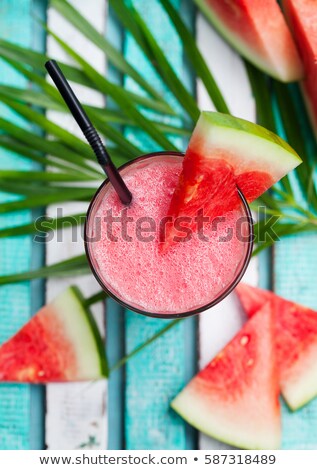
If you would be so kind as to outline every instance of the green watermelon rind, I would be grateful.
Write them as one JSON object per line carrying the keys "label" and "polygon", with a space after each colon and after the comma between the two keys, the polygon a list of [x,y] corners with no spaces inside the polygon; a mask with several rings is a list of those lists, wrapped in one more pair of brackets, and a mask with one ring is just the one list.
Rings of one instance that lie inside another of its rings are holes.
{"label": "green watermelon rind", "polygon": [[257,53],[253,53],[251,49],[247,47],[243,40],[242,42],[238,36],[238,35],[231,33],[229,29],[224,26],[222,22],[218,19],[217,15],[213,13],[212,9],[206,4],[206,0],[194,0],[197,5],[216,30],[228,43],[232,47],[241,55],[261,70],[274,78],[283,82],[288,82],[297,81],[301,79],[303,75],[303,72],[294,73],[288,78],[282,76],[274,67],[270,66],[269,62],[261,59]]}
{"label": "green watermelon rind", "polygon": [[306,370],[303,370],[302,374],[296,374],[296,379],[293,383],[283,384],[282,394],[287,404],[292,411],[296,411],[301,408],[308,404],[317,397],[317,366],[316,361],[317,353],[317,348],[315,348],[311,357],[312,361],[308,364],[306,364]]}
{"label": "green watermelon rind", "polygon": [[[207,417],[203,408],[195,407],[195,396],[193,395],[192,399],[186,390],[180,393],[170,404],[171,408],[189,424],[203,433],[217,440],[236,448],[243,449],[264,450],[265,446],[268,449],[280,449],[280,436],[270,436],[270,445],[264,446],[256,433],[253,441],[249,436],[244,439],[239,432],[239,437],[236,435],[230,437],[230,433],[226,429],[222,434],[219,430],[219,422],[215,423],[214,432],[212,428],[211,421],[209,421],[207,426],[202,425],[201,420],[197,417],[205,416],[205,421]],[[268,440],[266,434],[264,440]]]}
{"label": "green watermelon rind", "polygon": [[[288,158],[293,155],[295,161],[299,165],[302,161],[297,153],[287,142],[277,135],[269,130],[259,125],[249,121],[227,114],[209,111],[203,111],[201,114],[202,117],[209,125],[230,131],[234,131],[248,134],[248,136],[254,136],[277,146],[284,150],[287,154]],[[210,128],[208,125],[208,131]]]}
{"label": "green watermelon rind", "polygon": [[[71,286],[52,302],[59,312],[64,311],[65,318],[70,318],[73,314],[73,332],[76,334],[73,334],[71,339],[77,344],[78,359],[86,358],[90,356],[91,360],[90,364],[87,363],[87,371],[89,374],[95,367],[97,373],[93,373],[91,378],[107,378],[109,374],[109,370],[105,353],[103,341],[94,318],[90,310],[85,304],[85,300],[79,289],[75,286]],[[82,340],[87,340],[89,337],[89,347],[80,342]],[[79,317],[84,321],[81,324],[83,330],[79,331]],[[89,366],[91,366],[91,370],[88,370]],[[94,354],[92,348],[92,347],[94,347]],[[63,321],[62,315],[60,318]]]}
{"label": "green watermelon rind", "polygon": [[[207,427],[203,426],[198,422],[197,418],[200,414],[199,410],[195,413],[193,402],[189,403],[188,397],[185,399],[182,398],[182,394],[179,394],[170,405],[173,410],[189,424],[204,434],[233,447],[244,449],[248,447],[240,446],[235,439],[231,439],[226,436],[219,434],[219,430],[217,426],[215,426],[215,432],[212,431],[210,421]],[[191,412],[188,412],[190,408]],[[187,410],[187,412],[184,411]]]}
{"label": "green watermelon rind", "polygon": [[249,170],[260,170],[267,171],[272,177],[276,181],[303,162],[294,149],[284,140],[272,132],[257,124],[226,114],[222,113],[203,111],[198,121],[194,132],[199,136],[199,142],[194,141],[193,146],[197,145],[199,152],[207,158],[209,152],[213,158],[213,152],[218,149],[225,151],[232,155],[234,161],[237,166],[241,163],[245,166],[250,162],[250,166]]}

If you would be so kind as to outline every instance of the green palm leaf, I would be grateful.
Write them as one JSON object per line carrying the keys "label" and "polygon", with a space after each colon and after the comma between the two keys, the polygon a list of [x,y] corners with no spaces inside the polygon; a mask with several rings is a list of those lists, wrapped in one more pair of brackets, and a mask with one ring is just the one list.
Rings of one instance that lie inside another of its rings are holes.
{"label": "green palm leaf", "polygon": [[[47,165],[57,169],[69,172],[74,173],[75,169],[66,163],[62,163],[59,161],[54,160],[54,158],[48,156],[44,156],[34,151],[34,147],[26,145],[20,142],[15,136],[11,136],[4,134],[0,134],[0,146],[6,149],[14,152],[30,160],[38,163],[43,167]],[[87,176],[89,176],[82,172],[77,171],[75,172]]]}
{"label": "green palm leaf", "polygon": [[[51,204],[72,201],[90,201],[95,192],[95,188],[55,188],[51,191],[46,187],[39,192],[29,189],[30,197],[21,200],[17,200],[3,203],[0,206],[0,214],[26,209],[43,208]],[[19,187],[13,189],[11,184],[12,192],[19,191]],[[1,186],[4,190],[4,185],[2,182]],[[24,191],[27,191],[26,187]]]}
{"label": "green palm leaf", "polygon": [[[7,62],[18,71],[35,83],[43,87],[50,96],[54,97],[61,101],[57,91],[53,89],[54,93],[50,93],[53,87],[43,79],[43,66],[50,58],[44,54],[39,53],[8,42],[4,40],[0,40],[0,57]],[[166,103],[162,100],[160,101],[125,90],[119,86],[113,84],[115,88],[134,103],[157,112],[172,115],[176,114],[174,110]],[[99,90],[96,85],[80,68],[58,61],[69,80],[95,90]],[[28,69],[28,66],[32,67],[33,71]]]}
{"label": "green palm leaf", "polygon": [[60,102],[60,103],[50,97],[42,92],[30,89],[23,89],[16,87],[4,85],[0,85],[0,92],[2,96],[9,98],[12,100],[19,101],[32,105],[43,108],[58,111],[65,111],[66,107]]}
{"label": "green palm leaf", "polygon": [[59,141],[51,141],[39,136],[33,132],[24,129],[17,125],[12,123],[4,118],[0,118],[0,129],[13,139],[17,139],[17,141],[21,142],[25,145],[29,146],[36,151],[54,156],[63,162],[68,161],[73,167],[77,167],[79,171],[85,172],[96,175],[102,174],[102,171],[98,168],[92,166],[83,156],[79,155],[74,151]]}
{"label": "green palm leaf", "polygon": [[90,269],[88,265],[86,255],[80,255],[58,263],[38,269],[33,271],[29,271],[25,272],[0,276],[0,285],[19,282],[23,281],[36,279],[40,278],[55,277],[63,277],[81,275],[89,273]]}
{"label": "green palm leaf", "polygon": [[[65,113],[70,113],[64,102],[55,100],[39,91],[35,90],[29,90],[3,85],[0,84],[0,95],[5,98],[42,108],[46,110],[53,110]],[[94,121],[96,125],[95,119],[99,122],[113,124],[134,126],[135,124],[122,113],[122,111],[118,109],[110,109],[102,107],[92,106],[88,104],[82,106]],[[190,129],[169,124],[162,123],[158,121],[156,125],[161,132],[175,136],[180,136],[189,137],[191,133]],[[110,140],[114,141],[111,137],[105,134]],[[140,154],[142,150],[138,149],[138,154]]]}
{"label": "green palm leaf", "polygon": [[[0,100],[20,115],[29,121],[38,126],[44,131],[54,136],[62,141],[66,145],[70,147],[74,151],[78,153],[78,157],[90,160],[95,161],[95,157],[89,145],[60,126],[46,118],[41,112],[35,110],[8,97],[6,93],[3,94],[0,86]],[[113,142],[121,147],[123,151],[134,157],[141,154],[141,150],[132,144],[126,139],[116,129],[100,119],[100,115],[93,110],[87,110],[89,114],[95,116],[95,124],[100,131]]]}
{"label": "green palm leaf", "polygon": [[0,100],[29,122],[38,125],[43,130],[61,140],[66,145],[70,147],[78,153],[78,157],[90,160],[95,161],[95,157],[90,146],[82,140],[52,121],[48,119],[41,113],[25,105],[11,99],[4,95],[0,93]]}
{"label": "green palm leaf", "polygon": [[76,227],[84,223],[86,215],[85,213],[81,213],[68,216],[54,218],[43,216],[39,219],[35,220],[31,223],[18,226],[14,227],[7,227],[0,229],[0,238],[8,237],[12,237],[26,235],[34,234],[45,233],[61,229],[65,227]]}
{"label": "green palm leaf", "polygon": [[289,143],[298,153],[304,162],[295,170],[300,184],[304,194],[307,194],[307,188],[310,187],[310,192],[309,201],[317,212],[317,194],[315,186],[311,184],[311,174],[313,170],[313,165],[311,161],[307,147],[307,142],[308,140],[304,134],[301,121],[298,117],[299,116],[299,112],[296,107],[289,87],[283,86],[276,81],[274,81],[274,89],[277,99],[279,111],[286,136]]}
{"label": "green palm leaf", "polygon": [[126,95],[121,89],[114,85],[97,71],[86,61],[54,33],[50,32],[50,33],[66,52],[75,60],[80,64],[85,73],[98,87],[100,91],[111,97],[118,106],[125,112],[127,116],[165,150],[178,150],[159,130],[153,123],[144,117],[131,100],[127,99]]}
{"label": "green palm leaf", "polygon": [[123,0],[110,0],[109,2],[121,21],[130,32],[150,61],[156,69],[166,85],[171,91],[193,122],[196,122],[199,116],[199,109],[195,100],[177,76],[174,70],[167,59],[164,53],[158,44],[142,18],[134,8],[129,8],[125,5]]}
{"label": "green palm leaf", "polygon": [[111,372],[112,372],[121,367],[125,364],[132,358],[158,339],[174,327],[179,323],[187,320],[181,319],[177,319],[170,322],[156,333],[134,349],[122,358],[111,368]]}
{"label": "green palm leaf", "polygon": [[51,6],[55,9],[88,39],[96,45],[100,49],[105,52],[108,61],[119,70],[122,74],[130,76],[133,79],[146,91],[155,98],[159,100],[164,101],[160,95],[140,74],[125,58],[118,50],[83,17],[76,9],[65,0],[51,0]]}
{"label": "green palm leaf", "polygon": [[102,176],[98,177],[95,177],[78,173],[46,172],[48,171],[29,171],[7,170],[0,170],[0,180],[5,181],[9,181],[24,182],[29,179],[32,182],[39,182],[44,183],[48,182],[59,183],[71,182],[88,181],[98,181],[101,183],[103,180]]}
{"label": "green palm leaf", "polygon": [[185,24],[177,11],[170,2],[169,0],[160,0],[163,6],[167,12],[175,27],[181,39],[188,57],[197,75],[202,81],[208,94],[214,105],[217,111],[230,114],[229,109],[211,72],[198,48],[191,32]]}

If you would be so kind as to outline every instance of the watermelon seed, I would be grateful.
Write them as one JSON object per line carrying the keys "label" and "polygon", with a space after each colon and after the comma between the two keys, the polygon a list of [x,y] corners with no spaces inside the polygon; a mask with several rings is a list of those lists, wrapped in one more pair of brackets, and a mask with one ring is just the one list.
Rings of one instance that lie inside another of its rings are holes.
{"label": "watermelon seed", "polygon": [[249,337],[245,335],[241,337],[240,344],[243,346],[247,345],[249,341]]}

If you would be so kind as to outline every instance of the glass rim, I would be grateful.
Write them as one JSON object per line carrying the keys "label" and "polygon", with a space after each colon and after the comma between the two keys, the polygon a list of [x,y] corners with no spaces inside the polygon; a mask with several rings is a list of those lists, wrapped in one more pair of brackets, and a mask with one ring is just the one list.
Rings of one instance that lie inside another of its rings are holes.
{"label": "glass rim", "polygon": [[[227,297],[235,288],[239,283],[245,273],[250,261],[252,254],[254,242],[254,224],[250,207],[246,199],[241,190],[237,187],[240,198],[245,211],[249,229],[246,253],[240,270],[233,280],[221,294],[212,301],[205,305],[192,310],[179,313],[154,313],[143,310],[133,306],[123,301],[106,286],[94,266],[89,249],[88,234],[88,229],[90,217],[96,200],[98,196],[105,186],[109,184],[109,180],[107,177],[98,188],[90,202],[86,215],[84,230],[84,242],[85,250],[89,265],[92,272],[99,284],[109,297],[113,299],[126,309],[148,317],[166,319],[179,319],[193,316],[203,312],[215,306]],[[130,165],[155,156],[176,156],[183,157],[186,155],[182,152],[172,151],[158,151],[140,155],[140,156],[134,159],[125,163],[118,168],[120,172]]]}

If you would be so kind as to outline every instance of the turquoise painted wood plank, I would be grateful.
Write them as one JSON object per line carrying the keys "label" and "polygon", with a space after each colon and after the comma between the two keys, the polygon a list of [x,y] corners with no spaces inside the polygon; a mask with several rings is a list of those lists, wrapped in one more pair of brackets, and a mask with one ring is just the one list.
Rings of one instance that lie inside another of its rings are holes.
{"label": "turquoise painted wood plank", "polygon": [[[111,373],[108,383],[108,402],[110,405],[108,409],[108,450],[122,450],[124,447],[124,394],[125,385],[124,368],[122,367]],[[107,357],[111,369],[125,354],[124,335],[124,313],[123,309],[118,303],[113,300],[107,300],[106,317],[107,324],[106,333],[106,347]]]}
{"label": "turquoise painted wood plank", "polygon": [[[125,384],[124,369],[123,367],[111,373],[108,382],[108,402],[110,405],[108,411],[108,449],[113,450],[120,450],[124,448],[124,390]],[[116,302],[109,299],[106,304],[106,350],[110,368],[114,366],[125,354],[124,336],[125,332],[124,313],[124,309]],[[123,31],[119,22],[110,8],[108,13],[107,24],[107,37],[117,49],[122,49],[123,39]],[[110,65],[107,71],[107,76],[114,82],[121,85],[123,78],[119,71]],[[108,100],[107,107],[115,107],[115,104]]]}
{"label": "turquoise painted wood plank", "polygon": [[273,261],[273,251],[271,248],[262,252],[258,255],[258,259],[259,281],[259,285],[261,288],[271,290],[273,281],[272,277]]}
{"label": "turquoise painted wood plank", "polygon": [[[43,449],[45,446],[45,386],[32,386],[30,390],[30,443],[29,448],[33,450]],[[36,280],[31,283],[31,313],[37,312],[45,302],[45,280]],[[33,21],[32,48],[40,52],[45,51],[46,39],[46,32],[39,21]],[[32,243],[31,269],[36,269],[45,264],[45,244]],[[33,0],[32,11],[33,18],[37,18],[46,23],[47,11],[47,0]],[[33,218],[40,216],[43,213],[38,210],[32,212]]]}
{"label": "turquoise painted wood plank", "polygon": [[[283,239],[275,244],[273,251],[273,286],[276,293],[289,299],[308,306],[317,310],[316,282],[317,272],[317,238],[316,234],[305,234],[290,237]],[[282,406],[283,438],[283,449],[317,449],[317,400],[315,400],[296,412],[291,412],[283,402]],[[307,149],[311,152],[311,156],[315,157],[317,151],[315,140],[310,133],[308,123],[303,115],[302,124],[302,129],[306,137]],[[304,109],[297,92],[293,90],[295,98],[300,109]],[[300,192],[297,188],[297,196],[300,196]]]}
{"label": "turquoise painted wood plank", "polygon": [[[187,319],[127,363],[126,370],[125,429],[126,449],[182,449],[195,448],[195,438],[185,423],[170,410],[169,403],[194,373],[195,365],[194,342],[196,322],[192,319]],[[187,73],[187,82],[191,81],[187,69],[183,61],[183,51],[179,40],[159,2],[155,0],[133,0],[134,5],[146,19],[148,25],[174,66],[176,72],[182,77]],[[126,350],[130,351],[150,337],[165,325],[167,321],[148,318],[126,311]],[[171,98],[150,65],[145,59],[132,38],[127,36],[125,44],[125,56],[141,70],[150,83],[155,84],[167,98]],[[130,140],[135,142],[147,151],[159,149],[149,140],[144,138],[143,134],[127,128],[126,133]],[[136,90],[137,86],[130,79],[126,79],[125,84],[128,89]],[[181,7],[181,0],[174,0],[173,3],[177,8]],[[178,139],[174,142],[182,147],[182,141]],[[171,104],[176,105],[171,99]]]}
{"label": "turquoise painted wood plank", "polygon": [[[42,411],[39,406],[42,396],[40,390],[32,391],[32,387],[19,385],[0,385],[0,449],[21,449],[38,448],[43,440],[42,434],[43,428],[39,431],[40,423],[42,423]],[[38,34],[38,30],[34,29],[34,12],[41,13],[44,2],[25,0],[17,0],[13,3],[9,0],[3,0],[0,4],[0,36],[22,45],[35,47],[35,41],[41,40]],[[40,296],[32,295],[30,283],[20,283],[20,284],[1,287],[0,292],[1,313],[0,322],[0,342],[4,341],[18,329],[30,316],[34,308],[38,307],[41,301]],[[31,258],[32,250],[31,237],[21,237],[17,239],[10,239],[2,240],[0,244],[1,273],[7,273],[27,269],[33,264],[41,262],[41,256],[32,262]],[[1,149],[1,168],[10,168],[29,169],[34,168],[32,163],[12,153]],[[7,83],[21,86],[25,86],[25,80],[1,61],[0,66],[0,77],[1,83]],[[2,216],[0,220],[1,227],[26,223],[31,220],[31,212],[24,211],[13,215]],[[15,121],[19,119],[2,106],[0,111],[2,115]],[[1,193],[0,200],[5,201],[14,197]],[[37,41],[36,47],[40,46]]]}

